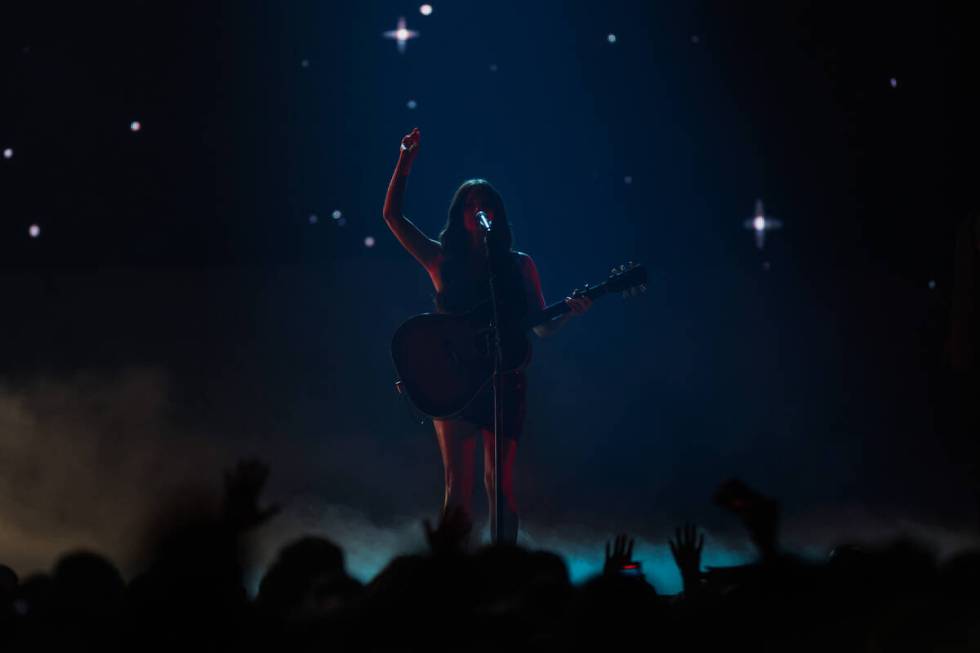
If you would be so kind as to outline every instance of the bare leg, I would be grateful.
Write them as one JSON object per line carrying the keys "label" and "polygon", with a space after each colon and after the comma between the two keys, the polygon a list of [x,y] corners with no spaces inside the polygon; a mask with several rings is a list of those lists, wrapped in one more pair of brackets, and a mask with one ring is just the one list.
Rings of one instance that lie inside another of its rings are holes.
{"label": "bare leg", "polygon": [[[504,436],[501,440],[502,477],[501,482],[503,498],[503,522],[500,529],[500,542],[515,544],[517,539],[519,521],[514,482],[514,473],[517,449],[517,443],[514,439]],[[482,429],[484,448],[484,484],[486,489],[490,511],[491,533],[494,529],[496,516],[493,510],[494,487],[493,482],[494,458],[494,437],[492,429]]]}
{"label": "bare leg", "polygon": [[458,506],[464,509],[468,517],[472,520],[472,497],[475,475],[475,461],[476,439],[479,427],[469,423],[457,420],[433,420],[437,438],[444,466],[444,483],[445,489],[443,507],[443,514],[450,507]]}

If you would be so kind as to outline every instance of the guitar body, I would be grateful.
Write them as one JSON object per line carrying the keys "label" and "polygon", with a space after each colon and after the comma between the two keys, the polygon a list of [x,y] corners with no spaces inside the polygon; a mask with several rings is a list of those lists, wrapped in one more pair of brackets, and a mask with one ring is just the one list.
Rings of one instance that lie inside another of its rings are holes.
{"label": "guitar body", "polygon": [[[479,392],[491,382],[493,373],[493,348],[489,336],[487,310],[483,306],[467,313],[456,315],[427,313],[410,318],[398,328],[393,338],[391,349],[393,361],[404,391],[419,411],[431,418],[439,419],[452,417],[462,412]],[[530,361],[531,350],[529,341],[523,332],[503,333],[502,340],[504,357],[503,372],[524,368]]]}
{"label": "guitar body", "polygon": [[[422,314],[410,318],[397,329],[391,345],[392,357],[403,391],[420,412],[434,419],[452,418],[462,412],[482,389],[492,383],[494,350],[488,327],[491,313],[489,303],[484,303],[465,314]],[[568,311],[568,306],[563,300],[525,318],[521,324],[501,329],[502,373],[527,367],[531,357],[531,346],[526,332],[537,325],[546,323]],[[631,264],[613,270],[606,282],[580,292],[594,300],[610,292],[622,292],[625,296],[645,291],[646,269]]]}

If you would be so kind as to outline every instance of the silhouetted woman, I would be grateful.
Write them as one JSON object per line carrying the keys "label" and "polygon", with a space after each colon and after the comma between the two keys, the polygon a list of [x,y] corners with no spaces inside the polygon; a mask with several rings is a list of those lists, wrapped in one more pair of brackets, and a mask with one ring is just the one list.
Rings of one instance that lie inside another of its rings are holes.
{"label": "silhouetted woman", "polygon": [[[492,225],[488,242],[496,277],[499,317],[502,333],[514,333],[528,312],[542,309],[545,305],[537,269],[530,255],[512,250],[512,234],[501,197],[485,179],[472,179],[464,182],[453,195],[446,224],[436,241],[428,237],[402,214],[402,207],[407,178],[419,149],[420,131],[416,128],[402,139],[399,159],[388,188],[383,211],[385,222],[402,245],[426,270],[436,291],[436,310],[447,313],[466,312],[489,299],[488,265],[483,232],[475,216],[480,209],[486,213]],[[493,479],[493,421],[492,400],[489,386],[456,418],[433,420],[444,466],[445,489],[443,511],[459,505],[470,516],[477,436],[482,434],[484,454],[484,484],[492,507]],[[503,406],[501,437],[502,494],[504,499],[503,520],[499,530],[501,542],[516,542],[518,527],[517,503],[514,491],[514,467],[525,414],[526,385],[524,371],[504,373],[500,382]],[[588,310],[592,302],[586,297],[564,299],[571,310],[562,317],[533,328],[540,338],[556,332],[567,320]],[[491,530],[495,526],[491,509]]]}

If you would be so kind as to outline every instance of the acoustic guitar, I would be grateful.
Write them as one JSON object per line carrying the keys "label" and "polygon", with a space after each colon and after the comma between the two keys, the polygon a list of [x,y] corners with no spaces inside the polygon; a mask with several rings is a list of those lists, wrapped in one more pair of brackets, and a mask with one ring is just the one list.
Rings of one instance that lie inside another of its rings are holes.
{"label": "acoustic guitar", "polygon": [[[491,311],[488,301],[464,314],[421,314],[408,319],[394,333],[391,348],[392,358],[399,378],[398,385],[420,412],[434,419],[450,418],[462,412],[475,397],[493,380],[493,343],[489,326]],[[531,347],[526,332],[569,311],[569,306],[563,300],[535,312],[516,330],[501,330],[502,372],[523,369],[530,361]],[[575,292],[573,296],[586,296],[594,300],[611,293],[622,293],[625,298],[646,291],[647,272],[644,266],[631,263],[615,268],[604,282]]]}

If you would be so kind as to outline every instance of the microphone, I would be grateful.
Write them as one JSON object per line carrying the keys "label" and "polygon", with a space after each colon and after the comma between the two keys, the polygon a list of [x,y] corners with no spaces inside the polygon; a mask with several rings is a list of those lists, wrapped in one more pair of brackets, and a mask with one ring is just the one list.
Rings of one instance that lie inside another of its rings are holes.
{"label": "microphone", "polygon": [[475,217],[478,223],[482,229],[488,232],[491,230],[491,223],[486,212],[481,210],[476,212]]}

